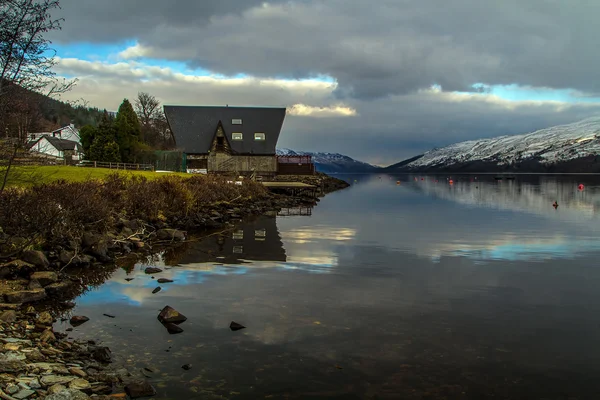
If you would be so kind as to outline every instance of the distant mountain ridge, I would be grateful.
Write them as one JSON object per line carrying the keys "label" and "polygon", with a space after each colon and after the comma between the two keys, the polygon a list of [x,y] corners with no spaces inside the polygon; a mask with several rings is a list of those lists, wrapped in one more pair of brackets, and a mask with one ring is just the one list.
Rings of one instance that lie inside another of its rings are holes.
{"label": "distant mountain ridge", "polygon": [[578,122],[542,129],[531,133],[462,142],[431,150],[423,154],[385,168],[385,172],[554,172],[572,173],[589,172],[600,172],[600,116],[586,119]]}
{"label": "distant mountain ridge", "polygon": [[311,152],[297,151],[285,148],[281,148],[276,150],[277,155],[311,155],[317,171],[326,173],[361,172],[372,172],[380,170],[381,168],[352,158],[338,153],[318,152]]}

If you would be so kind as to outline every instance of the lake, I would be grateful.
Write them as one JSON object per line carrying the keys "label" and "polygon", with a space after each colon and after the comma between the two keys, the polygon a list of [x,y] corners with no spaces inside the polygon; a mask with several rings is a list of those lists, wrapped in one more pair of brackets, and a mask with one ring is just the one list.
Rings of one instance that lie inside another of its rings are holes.
{"label": "lake", "polygon": [[[491,175],[450,176],[446,175],[343,175],[352,187],[328,195],[314,208],[282,210],[281,215],[268,215],[244,222],[233,229],[179,246],[131,267],[118,269],[108,281],[77,298],[73,315],[87,315],[91,320],[69,332],[71,337],[93,339],[111,348],[117,363],[145,373],[161,399],[539,399],[592,399],[600,394],[600,176],[517,175],[515,180],[497,180]],[[189,318],[180,326],[185,332],[171,336],[157,319],[158,312],[168,304]],[[154,276],[143,273],[148,265],[165,269]],[[244,325],[247,329],[230,331],[231,320]],[[65,331],[69,323],[57,323],[56,331]],[[156,284],[160,277],[172,279],[174,283]]]}

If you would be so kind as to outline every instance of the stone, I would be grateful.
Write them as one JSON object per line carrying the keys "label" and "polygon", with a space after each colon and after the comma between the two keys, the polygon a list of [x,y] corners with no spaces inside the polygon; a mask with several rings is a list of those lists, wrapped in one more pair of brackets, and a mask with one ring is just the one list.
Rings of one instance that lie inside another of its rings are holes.
{"label": "stone", "polygon": [[125,386],[125,391],[130,398],[134,399],[142,397],[147,397],[152,396],[156,394],[156,390],[154,388],[149,382],[145,381],[135,381],[137,382],[132,382]]}
{"label": "stone", "polygon": [[90,320],[89,319],[89,318],[85,316],[72,316],[70,320],[70,324],[73,326],[78,326]]}
{"label": "stone", "polygon": [[161,311],[158,316],[159,321],[163,323],[174,323],[176,324],[181,323],[187,320],[185,316],[169,306],[165,306]]}
{"label": "stone", "polygon": [[53,321],[53,319],[52,315],[48,312],[41,312],[36,321],[38,324],[45,325],[52,325]]}
{"label": "stone", "polygon": [[169,333],[172,334],[182,333],[183,331],[184,330],[177,325],[173,323],[165,323],[164,325]]}
{"label": "stone", "polygon": [[39,281],[35,280],[31,280],[28,285],[27,288],[29,290],[31,290],[43,288]]}
{"label": "stone", "polygon": [[186,364],[181,367],[185,370],[190,370],[192,368],[192,364]]}
{"label": "stone", "polygon": [[74,367],[70,367],[72,368],[69,368],[69,373],[73,375],[75,375],[81,378],[83,378],[87,377],[87,373],[82,370],[82,369]]}
{"label": "stone", "polygon": [[155,267],[148,267],[143,271],[147,274],[151,274],[158,273],[162,272],[162,269]]}
{"label": "stone", "polygon": [[33,348],[26,352],[25,353],[27,360],[27,361],[34,362],[40,362],[45,360],[46,358],[37,348]]}
{"label": "stone", "polygon": [[38,379],[34,379],[29,382],[29,387],[32,389],[41,389],[41,384],[40,384]]}
{"label": "stone", "polygon": [[51,330],[46,330],[41,334],[40,339],[40,341],[43,343],[52,343],[56,341],[56,338],[54,334]]}
{"label": "stone", "polygon": [[24,250],[21,257],[22,260],[39,268],[48,268],[50,264],[46,256],[43,252],[35,250]]}
{"label": "stone", "polygon": [[[14,304],[0,303],[0,310],[16,310],[20,308],[21,304]],[[2,299],[2,296],[0,296],[0,299]]]}
{"label": "stone", "polygon": [[0,315],[0,321],[4,322],[9,323],[16,321],[17,315],[16,317],[16,312],[13,310],[7,310],[9,311],[5,311],[1,314]]}
{"label": "stone", "polygon": [[5,352],[0,354],[0,371],[5,372],[18,372],[25,369],[26,365],[24,361],[25,359],[25,355],[14,352]]}
{"label": "stone", "polygon": [[36,280],[44,287],[49,285],[58,281],[58,277],[56,273],[51,271],[40,271],[38,272],[34,272],[30,277],[31,280]]}
{"label": "stone", "polygon": [[99,241],[88,250],[89,254],[98,259],[99,261],[104,262],[109,262],[112,260],[111,259],[108,255],[108,243],[106,240],[102,239]]}
{"label": "stone", "polygon": [[87,400],[91,398],[79,390],[74,389],[65,389],[61,391],[46,397],[45,400]]}
{"label": "stone", "polygon": [[115,316],[113,315],[104,313],[103,316],[105,316],[111,318],[115,318]]}
{"label": "stone", "polygon": [[157,281],[157,282],[162,284],[165,283],[171,283],[175,281],[165,278],[159,278]]}
{"label": "stone", "polygon": [[70,263],[71,265],[75,263],[77,257],[75,256],[75,252],[73,251],[62,250],[59,254],[59,261],[62,265],[66,265]]}
{"label": "stone", "polygon": [[100,362],[109,363],[112,361],[111,358],[111,352],[109,348],[107,347],[97,347],[92,350],[92,357],[96,360]]}
{"label": "stone", "polygon": [[69,388],[72,389],[83,390],[87,390],[91,388],[91,387],[90,383],[86,380],[81,378],[76,378],[69,383]]}
{"label": "stone", "polygon": [[22,389],[17,393],[13,395],[14,398],[20,400],[25,399],[31,396],[36,393],[34,390],[28,389]]}
{"label": "stone", "polygon": [[135,279],[133,278],[125,278],[125,280],[129,282]]}
{"label": "stone", "polygon": [[48,295],[55,296],[60,294],[64,292],[71,287],[72,283],[69,281],[63,281],[61,282],[57,282],[49,285],[45,287],[45,289],[48,294]]}
{"label": "stone", "polygon": [[185,239],[185,233],[176,229],[161,229],[156,232],[158,240],[180,241],[184,241]]}
{"label": "stone", "polygon": [[64,385],[60,384],[55,384],[48,388],[48,394],[52,395],[53,394],[59,393],[67,389]]}
{"label": "stone", "polygon": [[246,327],[240,324],[233,321],[230,324],[230,329],[233,331],[242,330],[240,329],[245,329]]}
{"label": "stone", "polygon": [[6,387],[5,392],[9,394],[10,395],[12,395],[18,392],[20,389],[18,386],[11,384]]}
{"label": "stone", "polygon": [[159,292],[160,290],[161,292],[161,287],[159,287],[155,288],[152,292],[152,294],[155,294]]}
{"label": "stone", "polygon": [[76,378],[72,376],[49,375],[45,375],[41,377],[40,383],[44,386],[46,387],[51,386],[57,384],[63,385],[67,384]]}
{"label": "stone", "polygon": [[8,303],[25,303],[38,301],[46,298],[46,291],[43,289],[35,289],[33,290],[29,290],[17,291],[5,294],[5,298]]}
{"label": "stone", "polygon": [[85,250],[86,249],[90,248],[98,243],[102,238],[101,236],[91,232],[85,232],[82,237],[82,246]]}

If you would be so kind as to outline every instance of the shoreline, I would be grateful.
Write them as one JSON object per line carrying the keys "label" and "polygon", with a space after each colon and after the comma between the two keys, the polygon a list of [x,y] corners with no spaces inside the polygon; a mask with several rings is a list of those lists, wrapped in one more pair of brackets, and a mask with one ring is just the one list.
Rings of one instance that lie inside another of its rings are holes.
{"label": "shoreline", "polygon": [[[221,199],[202,206],[202,212],[187,220],[175,217],[170,220],[119,219],[105,233],[83,228],[81,244],[73,243],[66,245],[46,244],[37,250],[28,249],[0,262],[0,372],[0,399],[8,400],[23,399],[64,399],[68,392],[75,399],[115,399],[108,396],[116,392],[124,398],[123,389],[131,398],[153,395],[151,385],[145,381],[143,375],[135,376],[125,370],[111,368],[111,349],[97,346],[90,340],[71,341],[66,333],[54,332],[53,323],[68,314],[75,305],[72,300],[86,291],[88,285],[99,285],[117,269],[120,260],[138,260],[170,245],[183,243],[190,234],[196,238],[227,227],[246,218],[296,206],[315,206],[320,199],[270,193],[266,189],[255,187],[256,195],[242,197],[243,192],[231,200]],[[312,184],[319,182],[322,196],[349,186],[345,181],[323,174],[305,177],[282,177],[281,180],[292,180]],[[82,315],[70,320],[72,327],[82,323]],[[83,274],[82,270],[93,270],[95,274]]]}

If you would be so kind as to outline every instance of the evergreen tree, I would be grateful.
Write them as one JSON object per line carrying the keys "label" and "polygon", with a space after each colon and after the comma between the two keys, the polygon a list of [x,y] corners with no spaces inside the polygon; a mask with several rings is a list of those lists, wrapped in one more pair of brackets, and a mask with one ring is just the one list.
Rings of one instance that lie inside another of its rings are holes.
{"label": "evergreen tree", "polygon": [[116,139],[116,130],[108,114],[105,110],[100,123],[98,127],[93,141],[89,149],[89,154],[87,158],[94,161],[115,162],[120,162],[121,158],[119,146],[115,139]]}
{"label": "evergreen tree", "polygon": [[125,162],[134,162],[137,150],[141,141],[141,127],[137,116],[129,100],[125,98],[119,107],[115,120],[116,140],[120,150],[121,159]]}
{"label": "evergreen tree", "polygon": [[79,131],[80,138],[81,140],[81,144],[83,148],[84,154],[88,154],[90,148],[97,134],[97,128],[90,125],[84,125]]}

